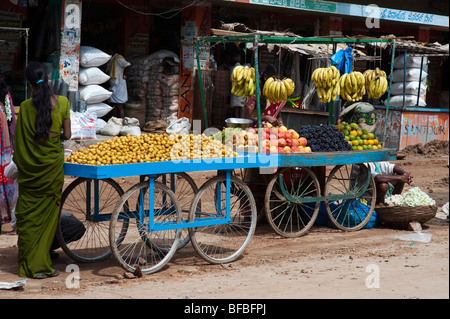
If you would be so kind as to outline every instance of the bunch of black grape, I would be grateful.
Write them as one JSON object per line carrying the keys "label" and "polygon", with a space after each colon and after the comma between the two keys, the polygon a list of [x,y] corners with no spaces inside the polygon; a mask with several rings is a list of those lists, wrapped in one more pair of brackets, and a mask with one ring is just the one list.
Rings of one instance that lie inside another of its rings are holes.
{"label": "bunch of black grape", "polygon": [[326,152],[347,151],[351,151],[352,147],[345,138],[343,134],[333,125],[322,125],[318,126],[310,125],[305,125],[298,131],[299,135],[306,138],[308,143],[307,145],[310,146],[313,152]]}

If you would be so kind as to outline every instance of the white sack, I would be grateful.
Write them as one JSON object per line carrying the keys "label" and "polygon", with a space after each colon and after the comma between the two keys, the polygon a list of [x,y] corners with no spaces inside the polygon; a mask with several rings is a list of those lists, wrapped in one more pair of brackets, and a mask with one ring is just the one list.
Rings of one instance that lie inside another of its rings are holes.
{"label": "white sack", "polygon": [[110,98],[112,94],[112,92],[107,90],[99,85],[91,85],[80,87],[79,91],[80,93],[80,99],[84,101],[88,104],[94,104],[102,102]]}
{"label": "white sack", "polygon": [[[422,57],[417,57],[407,56],[406,65],[407,68],[419,68],[421,67],[421,63]],[[403,69],[404,65],[404,56],[405,55],[401,54],[394,60],[394,68],[397,69]],[[423,64],[422,66],[426,71],[428,67],[428,59],[429,58],[425,57],[423,59]]]}
{"label": "white sack", "polygon": [[[420,95],[424,95],[426,92],[427,86],[425,81],[420,82],[418,81],[414,81],[410,82],[406,82],[405,90],[405,94],[408,95],[416,95],[417,97],[417,93],[419,89],[419,82],[420,84]],[[404,83],[402,82],[397,82],[392,84],[391,89],[391,94],[394,95],[403,95],[403,91]]]}
{"label": "white sack", "polygon": [[420,69],[421,68],[407,68],[406,70],[402,69],[395,70],[393,74],[393,82],[403,82],[405,77],[407,83],[408,82],[417,81],[426,79],[426,78],[428,74],[423,69],[421,74]]}
{"label": "white sack", "polygon": [[[403,106],[403,95],[395,95],[397,96],[392,96],[390,100],[390,106]],[[417,96],[413,95],[405,95],[405,106],[416,106],[417,100]],[[419,98],[419,105],[417,106],[426,106],[426,103],[424,99],[424,95]],[[387,99],[384,104],[387,105]]]}
{"label": "white sack", "polygon": [[79,83],[82,85],[102,84],[106,82],[110,79],[110,76],[109,76],[102,71],[97,67],[91,67],[87,68],[81,68],[79,74]]}
{"label": "white sack", "polygon": [[98,116],[96,117],[102,117],[109,113],[109,112],[114,108],[109,105],[105,103],[101,102],[100,103],[90,104],[87,105],[87,111],[93,113],[94,113]]}
{"label": "white sack", "polygon": [[80,63],[82,67],[97,67],[102,65],[106,63],[111,59],[111,55],[108,54],[96,48],[89,46],[81,46],[80,49]]}

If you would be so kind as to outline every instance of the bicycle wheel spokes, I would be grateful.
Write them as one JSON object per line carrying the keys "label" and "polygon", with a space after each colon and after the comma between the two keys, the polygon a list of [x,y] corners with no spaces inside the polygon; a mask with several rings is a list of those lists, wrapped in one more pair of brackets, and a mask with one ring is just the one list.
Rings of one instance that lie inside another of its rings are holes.
{"label": "bicycle wheel spokes", "polygon": [[374,182],[367,167],[361,163],[354,165],[344,165],[336,166],[331,172],[327,180],[325,187],[325,191],[326,197],[325,204],[330,221],[339,229],[347,231],[359,230],[365,226],[369,220],[375,207],[376,191]]}
{"label": "bicycle wheel spokes", "polygon": [[[148,182],[144,182],[136,185],[131,188],[123,195],[114,212],[110,225],[110,243],[114,256],[124,269],[131,271],[135,271],[138,266],[144,274],[152,273],[157,271],[166,265],[175,252],[178,246],[180,230],[170,229],[161,230],[161,226],[177,224],[181,222],[181,217],[178,202],[174,194],[164,185],[157,182],[154,183],[154,192],[150,195]],[[152,215],[150,212],[151,206],[150,199],[151,195],[153,198],[153,204]],[[125,224],[128,230],[125,235],[121,230]]]}
{"label": "bicycle wheel spokes", "polygon": [[[208,220],[212,221],[215,225],[201,226],[189,229],[192,244],[198,253],[206,260],[212,263],[223,263],[230,262],[238,258],[249,244],[253,235],[256,225],[256,205],[252,194],[249,188],[240,180],[234,177],[230,179],[229,191],[230,195],[229,202],[227,200],[227,185],[225,176],[219,176],[210,180],[203,185],[192,202],[189,221],[193,223]],[[227,206],[229,210],[229,220],[227,220]]]}
{"label": "bicycle wheel spokes", "polygon": [[[193,179],[187,174],[182,172],[182,173],[169,174],[165,174],[158,177],[157,181],[161,182],[174,192],[179,203],[182,217],[183,220],[187,221],[189,216],[189,212],[192,201],[195,195],[199,191]],[[178,249],[180,249],[186,245],[189,241],[189,233],[187,229],[181,229],[180,241]]]}
{"label": "bicycle wheel spokes", "polygon": [[306,234],[308,230],[312,227],[319,211],[320,204],[319,200],[315,201],[314,199],[320,196],[320,192],[319,183],[314,173],[310,170],[306,168],[285,168],[276,173],[269,183],[266,191],[265,204],[266,217],[269,223],[276,233],[284,237],[297,237]]}
{"label": "bicycle wheel spokes", "polygon": [[62,198],[62,214],[69,213],[79,220],[83,226],[78,228],[77,232],[68,232],[67,230],[70,225],[65,225],[65,220],[61,217],[56,235],[61,246],[67,255],[79,262],[90,262],[102,260],[110,255],[109,239],[108,230],[110,217],[118,200],[123,193],[122,189],[114,180],[110,179],[95,180],[82,178],[78,178],[70,184],[63,193]]}

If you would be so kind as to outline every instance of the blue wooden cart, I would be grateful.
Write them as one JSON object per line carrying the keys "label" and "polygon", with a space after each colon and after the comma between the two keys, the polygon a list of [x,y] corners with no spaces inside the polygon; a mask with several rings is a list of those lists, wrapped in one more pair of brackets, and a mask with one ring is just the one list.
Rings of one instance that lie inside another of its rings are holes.
{"label": "blue wooden cart", "polygon": [[[73,240],[64,238],[60,226],[57,234],[64,251],[77,261],[88,262],[101,260],[112,254],[125,269],[133,272],[138,266],[143,273],[151,273],[161,269],[181,246],[183,241],[190,240],[196,251],[204,258],[212,263],[220,263],[231,262],[241,255],[250,242],[256,226],[256,206],[252,193],[242,180],[231,175],[235,169],[266,167],[275,166],[279,157],[268,154],[253,154],[231,158],[227,158],[97,166],[65,163],[65,175],[79,177],[67,187],[64,193],[62,202],[63,210],[74,214],[85,226],[85,232]],[[174,180],[187,172],[218,171],[218,175],[205,183],[192,195],[187,213],[181,209],[180,201],[175,194]],[[124,193],[118,184],[112,178],[139,176],[140,181]],[[161,175],[172,181],[168,187]],[[190,237],[182,236],[182,230],[187,230]]]}
{"label": "blue wooden cart", "polygon": [[[267,187],[265,206],[267,219],[277,233],[286,237],[294,237],[304,234],[315,222],[321,201],[325,203],[331,220],[340,228],[346,230],[357,230],[366,224],[372,213],[375,202],[375,190],[370,173],[362,163],[395,159],[395,149],[356,152],[269,154],[250,153],[240,157],[228,158],[99,166],[65,163],[65,175],[79,177],[67,187],[63,196],[63,210],[74,214],[85,226],[85,233],[76,240],[64,240],[59,227],[58,235],[63,250],[77,261],[86,262],[102,260],[112,254],[125,270],[135,271],[138,266],[143,273],[154,273],[166,265],[183,242],[190,240],[195,250],[206,260],[212,263],[225,263],[233,261],[241,255],[252,239],[257,223],[256,203],[252,192],[245,182],[231,174],[237,169],[269,169],[270,182]],[[188,211],[182,209],[173,182],[177,175],[198,171],[217,171],[218,175],[203,184],[190,198]],[[139,182],[124,192],[113,178],[139,176]],[[312,168],[334,166],[323,188]],[[361,215],[356,210],[360,207],[366,207],[365,214]],[[168,187],[161,174],[172,180]],[[187,232],[188,236],[181,235],[183,230]],[[360,168],[355,176],[354,168]]]}

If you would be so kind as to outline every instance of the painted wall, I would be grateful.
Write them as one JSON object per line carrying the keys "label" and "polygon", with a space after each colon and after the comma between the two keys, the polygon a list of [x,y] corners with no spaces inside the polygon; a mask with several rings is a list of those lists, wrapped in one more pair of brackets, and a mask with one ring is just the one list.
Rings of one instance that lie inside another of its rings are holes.
{"label": "painted wall", "polygon": [[420,143],[425,144],[433,140],[449,140],[449,133],[448,129],[449,113],[421,112],[404,112],[402,115],[402,121],[400,141],[400,150],[407,146]]}
{"label": "painted wall", "polygon": [[[433,140],[449,140],[449,132],[448,128],[449,116],[448,112],[427,111],[424,108],[424,111],[411,111],[389,110],[387,122],[386,137],[384,146],[388,148],[397,148],[400,150],[409,145],[421,144],[425,144]],[[385,128],[386,108],[377,108],[376,111],[378,116],[378,120],[376,129],[376,133],[380,140],[383,140]]]}

